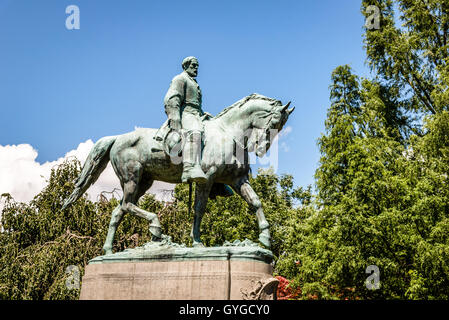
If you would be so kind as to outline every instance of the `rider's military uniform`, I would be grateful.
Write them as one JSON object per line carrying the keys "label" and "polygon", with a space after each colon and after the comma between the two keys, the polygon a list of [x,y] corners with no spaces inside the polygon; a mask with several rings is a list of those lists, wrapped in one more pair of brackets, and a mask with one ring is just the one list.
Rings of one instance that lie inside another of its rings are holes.
{"label": "rider's military uniform", "polygon": [[189,75],[185,70],[182,73],[174,77],[164,99],[165,111],[170,121],[180,119],[182,128],[186,134],[186,138],[183,150],[183,167],[182,182],[189,182],[194,181],[199,183],[203,183],[207,181],[206,177],[200,166],[201,161],[202,141],[202,137],[204,130],[201,117],[204,113],[201,107],[202,101],[202,96],[200,88],[196,80]]}
{"label": "rider's military uniform", "polygon": [[202,109],[202,96],[200,87],[194,78],[190,77],[186,71],[183,71],[182,73],[174,77],[166,94],[164,101],[166,112],[169,118],[173,112],[179,112],[181,120],[182,128],[187,131],[198,131],[203,132],[204,130],[201,118],[204,113]]}

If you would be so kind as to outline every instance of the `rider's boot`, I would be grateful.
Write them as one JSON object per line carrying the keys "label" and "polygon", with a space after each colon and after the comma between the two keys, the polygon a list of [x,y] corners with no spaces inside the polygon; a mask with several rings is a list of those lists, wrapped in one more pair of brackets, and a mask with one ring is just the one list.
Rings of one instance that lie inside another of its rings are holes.
{"label": "rider's boot", "polygon": [[200,164],[201,162],[201,131],[193,131],[189,132],[183,150],[183,165],[182,182],[195,182],[201,184],[207,183],[207,178],[202,169]]}

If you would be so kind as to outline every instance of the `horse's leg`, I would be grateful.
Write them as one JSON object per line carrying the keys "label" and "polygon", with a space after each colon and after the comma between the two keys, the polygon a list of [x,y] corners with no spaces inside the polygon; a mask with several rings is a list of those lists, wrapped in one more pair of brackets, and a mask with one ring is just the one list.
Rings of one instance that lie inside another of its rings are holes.
{"label": "horse's leg", "polygon": [[160,240],[161,236],[161,228],[157,214],[149,212],[138,207],[136,204],[139,198],[148,188],[144,188],[149,184],[149,180],[145,186],[145,183],[141,185],[143,167],[140,162],[133,160],[129,160],[123,170],[125,170],[124,175],[126,182],[123,183],[123,193],[122,207],[123,211],[142,217],[150,222],[150,231],[153,237],[153,240]]}
{"label": "horse's leg", "polygon": [[258,196],[249,183],[248,179],[246,178],[242,180],[234,185],[235,191],[247,202],[250,207],[250,209],[256,212],[256,215],[260,232],[259,237],[259,241],[264,245],[270,249],[270,240],[269,225],[265,217],[262,206]]}
{"label": "horse's leg", "polygon": [[[149,217],[153,214],[157,215],[156,216],[156,217],[152,219],[150,223],[149,230],[152,235],[152,241],[160,241],[161,239],[161,227],[157,214],[149,212],[137,207],[138,210],[146,213],[148,218]],[[144,195],[147,190],[151,187],[154,181],[151,177],[147,177],[143,176],[139,185],[138,186],[138,192],[137,199]]]}
{"label": "horse's leg", "polygon": [[103,249],[104,254],[112,254],[112,250],[114,237],[116,232],[116,230],[124,214],[124,212],[121,207],[120,203],[113,211],[112,213],[107,236],[104,244]]}
{"label": "horse's leg", "polygon": [[[133,191],[131,191],[131,196],[129,192],[132,187],[128,182],[128,194],[125,198],[126,191],[125,190],[125,185],[123,185],[124,192],[124,196],[120,205],[119,205],[112,211],[108,232],[103,249],[104,254],[112,254],[112,250],[113,244],[114,239],[117,228],[120,223],[123,216],[125,212],[122,207],[122,203],[126,203],[126,198],[132,200]],[[155,219],[153,214],[141,209],[137,207],[140,210],[144,212],[142,213],[140,212],[136,214],[150,221],[150,232],[152,233],[154,241],[159,240],[161,234],[160,230],[161,230],[157,214]],[[141,179],[142,181],[138,187],[137,198],[138,200],[151,186],[154,180],[150,179]],[[129,208],[129,202],[128,205]]]}
{"label": "horse's leg", "polygon": [[200,239],[200,228],[201,222],[207,203],[210,191],[212,184],[210,181],[205,184],[196,184],[195,196],[194,215],[194,221],[192,226],[192,230],[190,235],[192,239],[193,245],[194,247],[199,246],[203,246]]}

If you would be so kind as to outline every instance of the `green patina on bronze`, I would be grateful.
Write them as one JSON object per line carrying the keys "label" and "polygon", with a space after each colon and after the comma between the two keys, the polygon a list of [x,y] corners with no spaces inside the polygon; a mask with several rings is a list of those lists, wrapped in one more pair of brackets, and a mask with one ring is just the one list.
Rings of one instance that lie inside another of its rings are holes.
{"label": "green patina on bronze", "polygon": [[163,235],[161,242],[150,242],[140,247],[129,249],[116,253],[97,257],[89,261],[89,264],[124,262],[142,262],[165,261],[207,260],[239,260],[243,261],[254,260],[267,263],[271,263],[273,259],[273,255],[271,251],[260,247],[255,243],[247,239],[243,241],[237,240],[231,243],[227,242],[218,247],[195,247],[191,248],[172,242],[170,237]]}
{"label": "green patina on bronze", "polygon": [[[277,132],[282,129],[293,109],[288,109],[290,103],[283,105],[281,101],[256,94],[252,94],[238,101],[225,109],[215,117],[203,112],[201,104],[202,98],[201,91],[195,79],[198,69],[198,60],[193,57],[187,57],[182,64],[184,71],[173,79],[164,100],[168,120],[160,129],[140,128],[126,134],[101,138],[94,146],[87,158],[73,192],[65,202],[63,209],[75,201],[94,183],[110,161],[123,189],[123,198],[120,204],[113,210],[105,243],[103,247],[105,254],[112,254],[112,246],[115,233],[124,214],[129,213],[145,218],[150,222],[149,228],[155,242],[161,241],[163,236],[157,214],[143,210],[137,206],[137,201],[151,186],[155,180],[171,183],[196,182],[194,210],[194,218],[191,235],[194,247],[203,247],[200,238],[200,226],[209,196],[220,194],[229,194],[229,186],[247,202],[256,215],[260,232],[259,241],[266,247],[270,247],[269,224],[265,218],[261,203],[249,182],[250,167],[248,153],[253,151],[260,158],[267,152]],[[201,256],[200,251],[190,250]],[[153,247],[149,244],[146,251]],[[246,138],[242,139],[244,132]]]}

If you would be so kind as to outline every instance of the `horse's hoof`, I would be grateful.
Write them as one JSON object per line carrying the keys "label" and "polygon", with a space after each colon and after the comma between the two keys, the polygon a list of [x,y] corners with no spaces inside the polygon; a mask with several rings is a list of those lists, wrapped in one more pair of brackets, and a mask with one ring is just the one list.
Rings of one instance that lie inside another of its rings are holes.
{"label": "horse's hoof", "polygon": [[261,243],[266,247],[269,249],[271,248],[270,238],[271,240],[270,236],[262,232],[261,234],[260,232],[259,239],[260,243]]}
{"label": "horse's hoof", "polygon": [[152,235],[153,239],[154,238],[160,239],[155,241],[160,241],[162,234],[161,227],[156,225],[150,225],[149,230]]}
{"label": "horse's hoof", "polygon": [[194,247],[201,248],[205,247],[203,243],[201,242],[195,242],[197,241],[193,242],[192,246]]}
{"label": "horse's hoof", "polygon": [[107,248],[103,248],[103,253],[104,255],[108,255],[113,253],[112,250],[113,249]]}
{"label": "horse's hoof", "polygon": [[154,235],[152,235],[151,240],[151,242],[160,242],[162,241],[162,237],[158,237]]}

